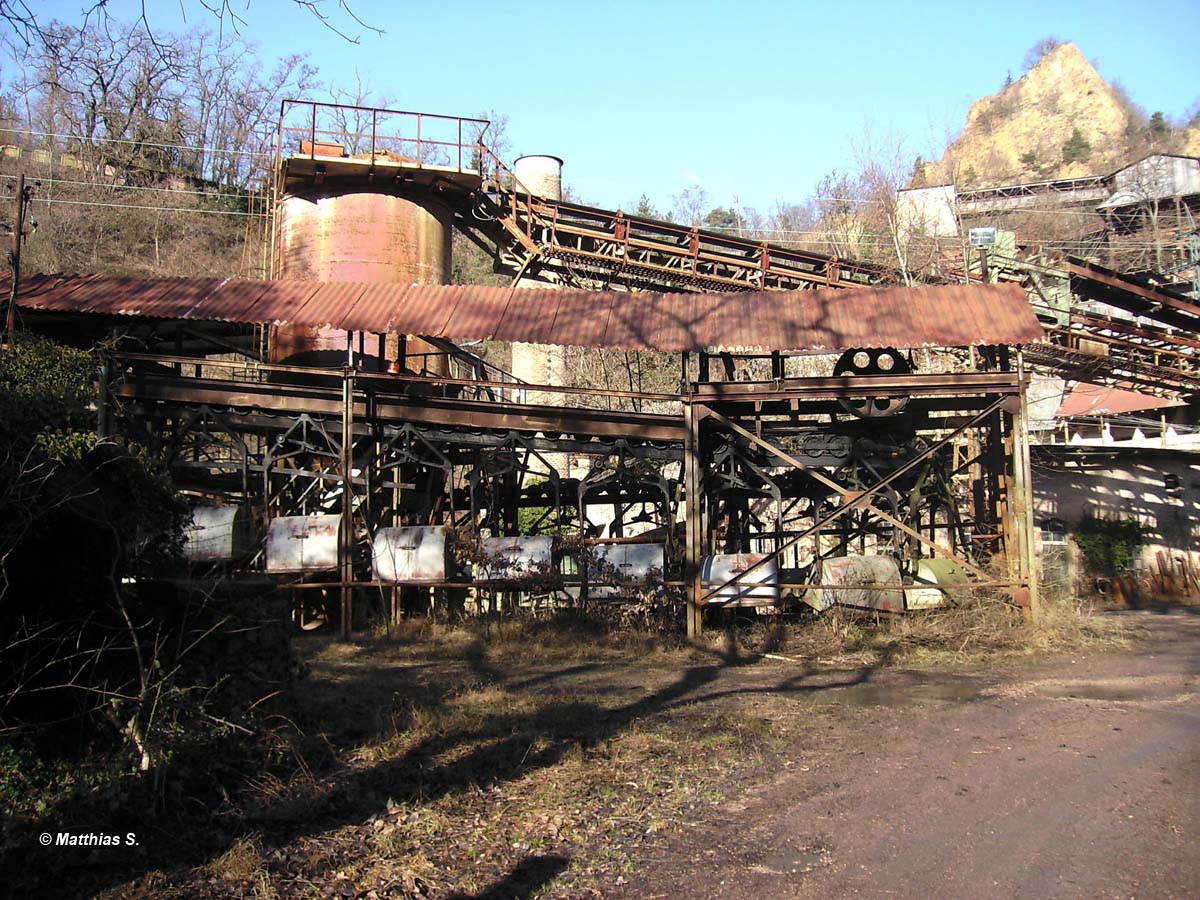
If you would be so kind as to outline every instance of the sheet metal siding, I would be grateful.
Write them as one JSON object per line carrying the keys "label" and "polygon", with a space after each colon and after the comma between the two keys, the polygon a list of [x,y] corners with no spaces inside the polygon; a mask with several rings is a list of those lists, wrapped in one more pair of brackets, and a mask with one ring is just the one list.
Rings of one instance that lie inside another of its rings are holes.
{"label": "sheet metal siding", "polygon": [[953,285],[936,287],[692,294],[562,291],[492,287],[285,281],[263,282],[211,279],[159,279],[104,276],[42,276],[26,281],[18,303],[28,309],[174,319],[270,323],[437,336],[455,340],[489,339],[630,350],[695,351],[712,349],[779,350],[842,350],[855,347],[1018,345],[1042,340],[1043,333],[1019,285]]}

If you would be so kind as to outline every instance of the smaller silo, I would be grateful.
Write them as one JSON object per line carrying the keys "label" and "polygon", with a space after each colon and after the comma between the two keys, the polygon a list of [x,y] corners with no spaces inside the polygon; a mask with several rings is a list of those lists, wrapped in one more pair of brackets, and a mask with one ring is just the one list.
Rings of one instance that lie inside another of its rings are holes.
{"label": "smaller silo", "polygon": [[513,170],[516,179],[533,195],[557,201],[562,200],[562,174],[563,160],[555,156],[545,155],[524,155],[515,160]]}

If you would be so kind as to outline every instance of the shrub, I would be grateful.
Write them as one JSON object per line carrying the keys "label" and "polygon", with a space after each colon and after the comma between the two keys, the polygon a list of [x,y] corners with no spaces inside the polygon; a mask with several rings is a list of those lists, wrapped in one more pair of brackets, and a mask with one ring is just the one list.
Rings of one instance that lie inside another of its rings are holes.
{"label": "shrub", "polygon": [[1138,520],[1131,518],[1111,520],[1086,516],[1073,528],[1073,537],[1082,554],[1085,566],[1091,575],[1110,577],[1120,575],[1129,569],[1145,537],[1145,528]]}
{"label": "shrub", "polygon": [[1075,128],[1071,136],[1063,145],[1062,151],[1064,165],[1076,161],[1086,161],[1090,156],[1092,148],[1090,144],[1077,127]]}

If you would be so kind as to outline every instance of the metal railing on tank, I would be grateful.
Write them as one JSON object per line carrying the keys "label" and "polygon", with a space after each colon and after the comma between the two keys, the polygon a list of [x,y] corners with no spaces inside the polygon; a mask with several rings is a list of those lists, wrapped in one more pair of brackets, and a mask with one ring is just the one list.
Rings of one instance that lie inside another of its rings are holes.
{"label": "metal railing on tank", "polygon": [[357,105],[286,99],[282,102],[276,137],[276,178],[280,176],[284,159],[307,159],[314,164],[339,160],[391,167],[445,171],[479,177],[483,194],[502,212],[504,225],[530,242],[534,229],[549,224],[535,212],[532,193],[485,142],[491,122],[485,119]]}
{"label": "metal railing on tank", "polygon": [[356,105],[285,99],[281,104],[276,141],[277,168],[285,156],[296,157],[383,161],[420,168],[438,167],[466,174],[480,174],[482,140],[490,122],[483,119]]}

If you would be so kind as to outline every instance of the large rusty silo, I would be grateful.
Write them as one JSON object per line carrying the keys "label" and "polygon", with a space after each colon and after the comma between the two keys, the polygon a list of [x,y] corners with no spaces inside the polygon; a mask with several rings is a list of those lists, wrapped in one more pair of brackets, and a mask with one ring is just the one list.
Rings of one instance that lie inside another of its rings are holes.
{"label": "large rusty silo", "polygon": [[[433,202],[372,189],[365,184],[309,186],[293,189],[281,197],[276,211],[279,221],[276,277],[285,279],[416,284],[449,284],[451,269],[451,211]],[[304,365],[342,365],[347,357],[345,332],[301,326],[280,326],[276,329],[272,353],[273,361]],[[430,352],[432,348],[418,340],[408,340],[409,356]],[[444,374],[445,358],[429,358],[424,367]],[[388,358],[395,358],[395,339],[389,341]],[[378,347],[368,345],[368,354],[377,355]],[[421,368],[421,360],[414,360],[413,367]]]}

